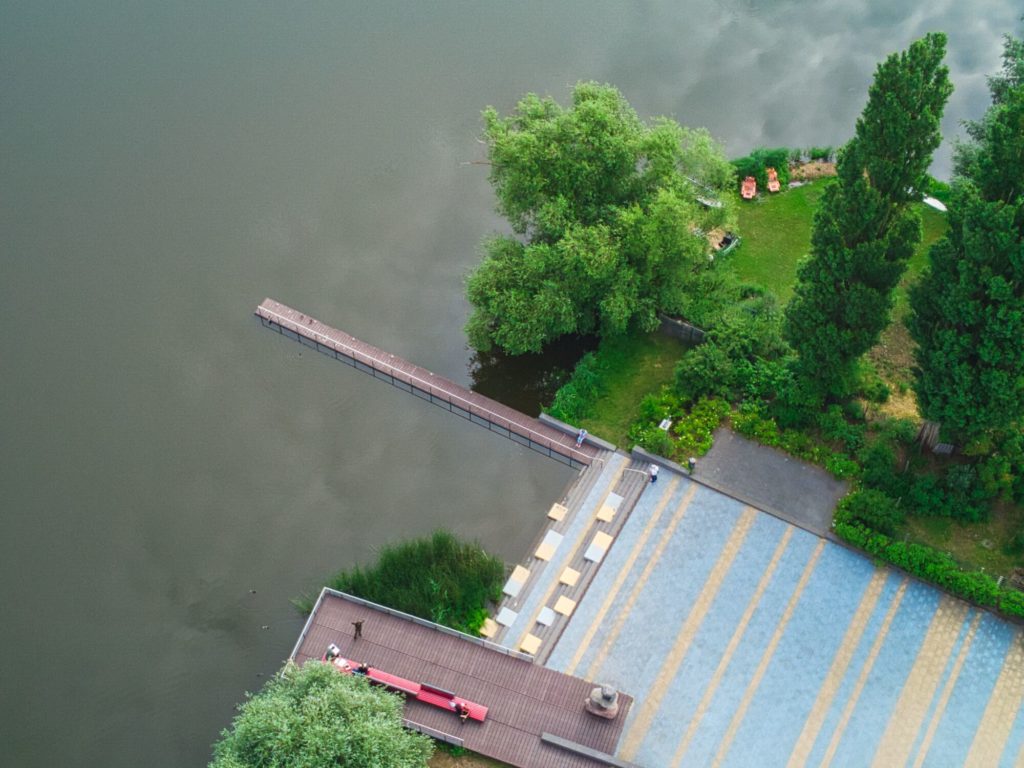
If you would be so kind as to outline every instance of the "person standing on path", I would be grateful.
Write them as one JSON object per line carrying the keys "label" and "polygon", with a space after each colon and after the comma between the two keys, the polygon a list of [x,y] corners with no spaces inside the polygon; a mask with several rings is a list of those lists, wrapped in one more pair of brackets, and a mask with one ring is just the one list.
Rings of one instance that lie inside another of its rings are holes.
{"label": "person standing on path", "polygon": [[691,476],[695,472],[696,460],[693,456],[688,459],[688,465],[689,473]]}
{"label": "person standing on path", "polygon": [[351,622],[354,628],[354,639],[360,639],[362,636],[362,628],[364,621],[362,619]]}
{"label": "person standing on path", "polygon": [[658,475],[660,469],[658,465],[651,463],[649,469],[649,473],[650,481],[652,484],[656,482]]}

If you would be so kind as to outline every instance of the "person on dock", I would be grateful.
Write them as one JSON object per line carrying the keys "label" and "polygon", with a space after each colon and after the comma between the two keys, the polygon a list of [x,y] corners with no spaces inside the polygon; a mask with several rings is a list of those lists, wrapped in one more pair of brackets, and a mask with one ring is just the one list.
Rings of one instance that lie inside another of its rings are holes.
{"label": "person on dock", "polygon": [[362,628],[364,621],[362,619],[351,622],[354,628],[354,639],[360,639],[362,636]]}
{"label": "person on dock", "polygon": [[649,475],[651,483],[656,483],[657,479],[660,468],[657,464],[651,463],[649,467]]}
{"label": "person on dock", "polygon": [[356,673],[363,675],[367,675],[369,672],[370,666],[365,662],[359,664],[355,670]]}
{"label": "person on dock", "polygon": [[580,448],[588,434],[587,429],[581,428],[577,434],[576,443],[576,447]]}

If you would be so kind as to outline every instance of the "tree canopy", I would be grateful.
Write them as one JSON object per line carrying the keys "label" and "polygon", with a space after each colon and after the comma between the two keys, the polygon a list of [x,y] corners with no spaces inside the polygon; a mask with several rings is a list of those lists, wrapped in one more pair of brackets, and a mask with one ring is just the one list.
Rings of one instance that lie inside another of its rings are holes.
{"label": "tree canopy", "polygon": [[280,675],[270,679],[259,693],[250,696],[240,707],[230,729],[224,730],[214,748],[214,758],[209,768],[264,768],[290,766],[297,768],[319,768],[330,764],[353,768],[424,768],[433,750],[432,743],[427,737],[405,730],[402,725],[403,702],[398,696],[370,686],[363,677],[341,674],[331,666],[313,661],[298,667],[289,661]]}
{"label": "tree canopy", "polygon": [[939,122],[952,88],[946,67],[942,65],[946,39],[943,34],[930,34],[912,44],[907,51],[889,56],[876,70],[867,105],[857,122],[854,138],[840,151],[837,166],[838,182],[827,190],[815,215],[810,257],[800,266],[795,294],[786,309],[785,335],[799,356],[795,369],[797,380],[816,397],[848,395],[854,385],[857,359],[875,344],[889,321],[892,294],[921,235],[919,219],[908,205],[923,188],[932,154],[940,142]]}
{"label": "tree canopy", "polygon": [[652,329],[659,309],[686,314],[695,304],[712,268],[704,232],[728,222],[732,208],[720,193],[732,185],[732,171],[721,150],[706,131],[688,129],[664,117],[646,126],[614,87],[583,82],[574,88],[572,108],[564,109],[552,99],[526,94],[512,115],[502,118],[494,108],[484,110],[485,135],[499,212],[506,216],[516,236],[496,235],[485,240],[483,261],[467,280],[467,293],[474,310],[466,328],[471,344],[482,351],[496,345],[513,354],[540,350],[547,342],[569,333],[621,334],[632,326]]}
{"label": "tree canopy", "polygon": [[918,346],[915,390],[923,415],[941,424],[946,435],[963,443],[980,443],[981,450],[1002,442],[1024,426],[1024,180],[1024,44],[1008,36],[1005,47],[1003,72],[989,80],[993,103],[982,120],[968,125],[969,142],[958,146],[953,199],[949,207],[950,228],[946,237],[930,249],[930,265],[911,293],[912,316],[908,325]]}

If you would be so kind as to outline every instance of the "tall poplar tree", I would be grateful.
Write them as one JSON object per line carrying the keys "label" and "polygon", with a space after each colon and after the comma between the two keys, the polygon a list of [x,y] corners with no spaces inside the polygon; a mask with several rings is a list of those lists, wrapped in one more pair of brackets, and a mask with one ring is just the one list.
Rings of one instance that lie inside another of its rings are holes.
{"label": "tall poplar tree", "polygon": [[943,61],[946,36],[936,32],[914,42],[907,51],[889,56],[876,70],[867,105],[857,122],[854,138],[840,151],[837,167],[839,181],[827,190],[815,215],[810,257],[800,266],[795,294],[786,309],[785,336],[798,354],[794,370],[798,383],[815,398],[848,396],[854,389],[857,360],[875,344],[889,321],[893,292],[921,235],[920,220],[909,205],[923,185],[933,152],[941,141],[939,126],[944,106],[952,90]]}
{"label": "tall poplar tree", "polygon": [[911,293],[910,331],[918,346],[914,387],[923,416],[941,424],[945,435],[958,443],[985,450],[997,447],[1024,427],[1024,43],[1007,36],[1003,72],[989,80],[993,103],[983,119],[968,126],[970,141],[957,147],[955,180],[948,235],[930,250],[930,265]]}

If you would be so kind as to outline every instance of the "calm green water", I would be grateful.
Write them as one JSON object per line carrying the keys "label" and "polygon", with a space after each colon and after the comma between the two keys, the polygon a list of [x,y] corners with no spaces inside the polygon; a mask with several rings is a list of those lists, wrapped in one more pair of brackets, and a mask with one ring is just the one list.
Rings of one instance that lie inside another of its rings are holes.
{"label": "calm green water", "polygon": [[[0,590],[0,754],[5,765],[200,766],[243,691],[256,688],[290,651],[300,626],[287,601],[329,571],[370,558],[381,543],[448,525],[513,561],[522,556],[546,507],[571,478],[566,470],[260,328],[249,313],[268,294],[463,383],[472,382],[461,330],[467,312],[460,285],[482,235],[500,226],[480,158],[478,111],[489,102],[506,111],[526,89],[564,96],[579,78],[615,82],[643,115],[664,114],[711,129],[737,155],[758,144],[839,144],[849,135],[876,60],[931,28],[949,31],[955,93],[945,120],[948,134],[987,106],[983,75],[997,67],[1002,32],[1013,30],[1018,9],[1008,0],[954,4],[935,12],[930,3],[737,0],[627,3],[305,3],[47,2],[0,3],[0,371]],[[935,170],[949,168],[944,147]]]}

